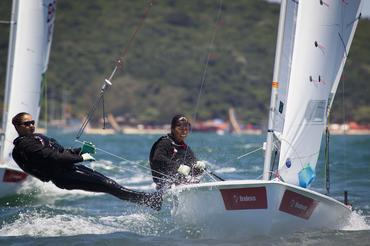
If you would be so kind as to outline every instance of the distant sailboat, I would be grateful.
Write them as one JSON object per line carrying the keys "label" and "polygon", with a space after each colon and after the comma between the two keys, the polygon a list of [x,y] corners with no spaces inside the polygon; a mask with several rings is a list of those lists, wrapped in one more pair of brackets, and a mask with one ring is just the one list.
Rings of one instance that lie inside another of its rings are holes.
{"label": "distant sailboat", "polygon": [[12,7],[7,70],[4,102],[3,121],[2,125],[3,133],[1,137],[0,166],[0,197],[13,194],[18,190],[23,182],[27,179],[27,175],[21,171],[12,159],[11,154],[13,147],[13,140],[18,136],[11,122],[13,116],[20,112],[27,112],[31,114],[37,122],[40,110],[39,103],[41,91],[41,83],[44,78],[47,68],[52,38],[55,16],[56,0],[13,0]]}
{"label": "distant sailboat", "polygon": [[114,116],[112,113],[109,113],[107,118],[109,123],[116,133],[122,133],[122,129],[119,125]]}
{"label": "distant sailboat", "polygon": [[[336,229],[348,221],[351,213],[350,207],[332,198],[309,189],[315,177],[315,172],[322,136],[330,109],[359,19],[361,0],[341,1],[324,1],[302,0],[283,0],[281,4],[279,25],[272,91],[263,176],[262,180],[235,180],[183,185],[172,188],[167,194],[174,202],[173,216],[178,223],[195,226],[206,236],[238,236],[280,233],[289,233],[310,228],[327,228]],[[279,163],[276,171],[271,168],[272,152],[279,151]]]}
{"label": "distant sailboat", "polygon": [[229,108],[228,112],[231,129],[231,132],[238,134],[242,133],[241,132],[241,129],[239,123],[238,123],[235,115],[235,111],[234,108]]}

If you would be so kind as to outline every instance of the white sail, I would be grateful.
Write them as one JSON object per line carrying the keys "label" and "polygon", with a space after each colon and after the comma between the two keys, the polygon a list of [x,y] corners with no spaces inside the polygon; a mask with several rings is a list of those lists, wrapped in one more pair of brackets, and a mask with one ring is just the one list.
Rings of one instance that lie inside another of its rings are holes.
{"label": "white sail", "polygon": [[18,169],[11,158],[11,152],[13,148],[13,140],[17,137],[17,133],[11,123],[12,117],[20,112],[29,112],[37,121],[39,113],[39,104],[43,75],[47,68],[54,23],[56,0],[13,0],[12,15],[8,57],[6,84],[5,93],[3,119],[3,129],[4,133],[1,140],[1,163],[0,168],[5,168]]}
{"label": "white sail", "polygon": [[320,148],[322,134],[326,124],[328,107],[331,103],[340,79],[341,75],[358,20],[361,0],[341,1],[324,1],[300,0],[287,2],[298,7],[295,18],[293,29],[294,35],[288,35],[294,38],[287,41],[295,40],[287,43],[287,52],[291,46],[291,59],[287,58],[279,73],[281,87],[288,92],[287,96],[283,94],[278,101],[277,109],[281,108],[280,100],[284,105],[285,114],[281,114],[280,121],[283,117],[283,124],[278,124],[276,129],[283,125],[282,133],[278,137],[281,142],[279,165],[279,175],[286,182],[304,187],[308,186],[313,179]]}
{"label": "white sail", "polygon": [[278,91],[277,102],[274,120],[274,131],[281,133],[283,129],[286,110],[286,103],[288,90],[292,59],[293,47],[295,35],[295,28],[298,5],[298,1],[287,1],[286,4],[285,16],[284,20],[282,34],[283,32],[282,45],[280,54],[279,60],[280,58],[279,68],[277,72],[277,81]]}

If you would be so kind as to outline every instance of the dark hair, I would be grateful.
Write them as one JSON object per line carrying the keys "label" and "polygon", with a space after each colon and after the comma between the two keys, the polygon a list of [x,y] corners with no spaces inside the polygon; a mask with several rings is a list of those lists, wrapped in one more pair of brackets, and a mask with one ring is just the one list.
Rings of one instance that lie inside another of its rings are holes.
{"label": "dark hair", "polygon": [[25,115],[30,115],[30,114],[26,112],[22,112],[20,113],[19,113],[12,118],[12,124],[15,126],[22,124],[22,120]]}
{"label": "dark hair", "polygon": [[177,114],[172,118],[171,125],[171,129],[174,129],[179,122],[186,122],[190,124],[188,119],[187,119],[185,115],[181,114]]}

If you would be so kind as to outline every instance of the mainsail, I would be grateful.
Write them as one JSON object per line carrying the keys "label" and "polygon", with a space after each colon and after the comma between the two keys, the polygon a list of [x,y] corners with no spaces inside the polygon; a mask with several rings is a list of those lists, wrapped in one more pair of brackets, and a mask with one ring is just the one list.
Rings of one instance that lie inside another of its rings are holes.
{"label": "mainsail", "polygon": [[278,73],[279,83],[279,94],[276,104],[274,127],[275,136],[280,142],[280,153],[278,171],[281,178],[286,182],[304,187],[309,186],[315,175],[315,169],[319,154],[322,134],[327,122],[328,112],[334,97],[343,69],[358,21],[361,0],[339,1],[321,1],[303,0],[299,1],[287,0],[286,5],[286,14],[284,28],[284,37],[280,59],[280,64]]}
{"label": "mainsail", "polygon": [[7,72],[5,92],[3,120],[3,128],[4,132],[1,143],[1,162],[7,166],[16,169],[16,165],[12,164],[11,153],[13,146],[12,141],[17,137],[17,133],[11,123],[12,117],[20,112],[29,112],[37,121],[39,113],[39,103],[41,91],[41,83],[47,68],[54,24],[56,0],[14,0],[12,8],[12,16],[9,46]]}

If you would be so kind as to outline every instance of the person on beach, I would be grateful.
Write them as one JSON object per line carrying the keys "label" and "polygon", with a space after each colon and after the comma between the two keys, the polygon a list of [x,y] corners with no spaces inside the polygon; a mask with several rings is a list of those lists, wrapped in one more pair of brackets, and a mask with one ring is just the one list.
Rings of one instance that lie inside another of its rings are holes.
{"label": "person on beach", "polygon": [[85,166],[79,163],[85,161],[95,161],[94,157],[90,154],[95,154],[95,147],[90,143],[84,144],[83,148],[67,149],[62,146],[54,139],[41,134],[35,133],[35,122],[29,113],[23,112],[13,117],[12,122],[19,136],[13,142],[15,146],[12,153],[13,158],[22,170],[32,176],[44,182],[53,182],[58,188],[70,190],[76,189],[94,192],[101,192],[110,194],[120,199],[144,205],[156,210],[160,210],[162,201],[162,197],[160,192],[148,193],[140,192],[128,189],[120,185],[116,182],[100,173]]}
{"label": "person on beach", "polygon": [[171,125],[171,133],[161,137],[154,143],[151,149],[149,159],[153,180],[158,190],[168,188],[173,184],[177,185],[177,184],[193,182],[200,182],[195,178],[202,174],[205,169],[205,164],[202,162],[198,162],[192,150],[185,142],[185,140],[189,132],[191,126],[189,121],[183,114],[177,114],[172,118]]}

